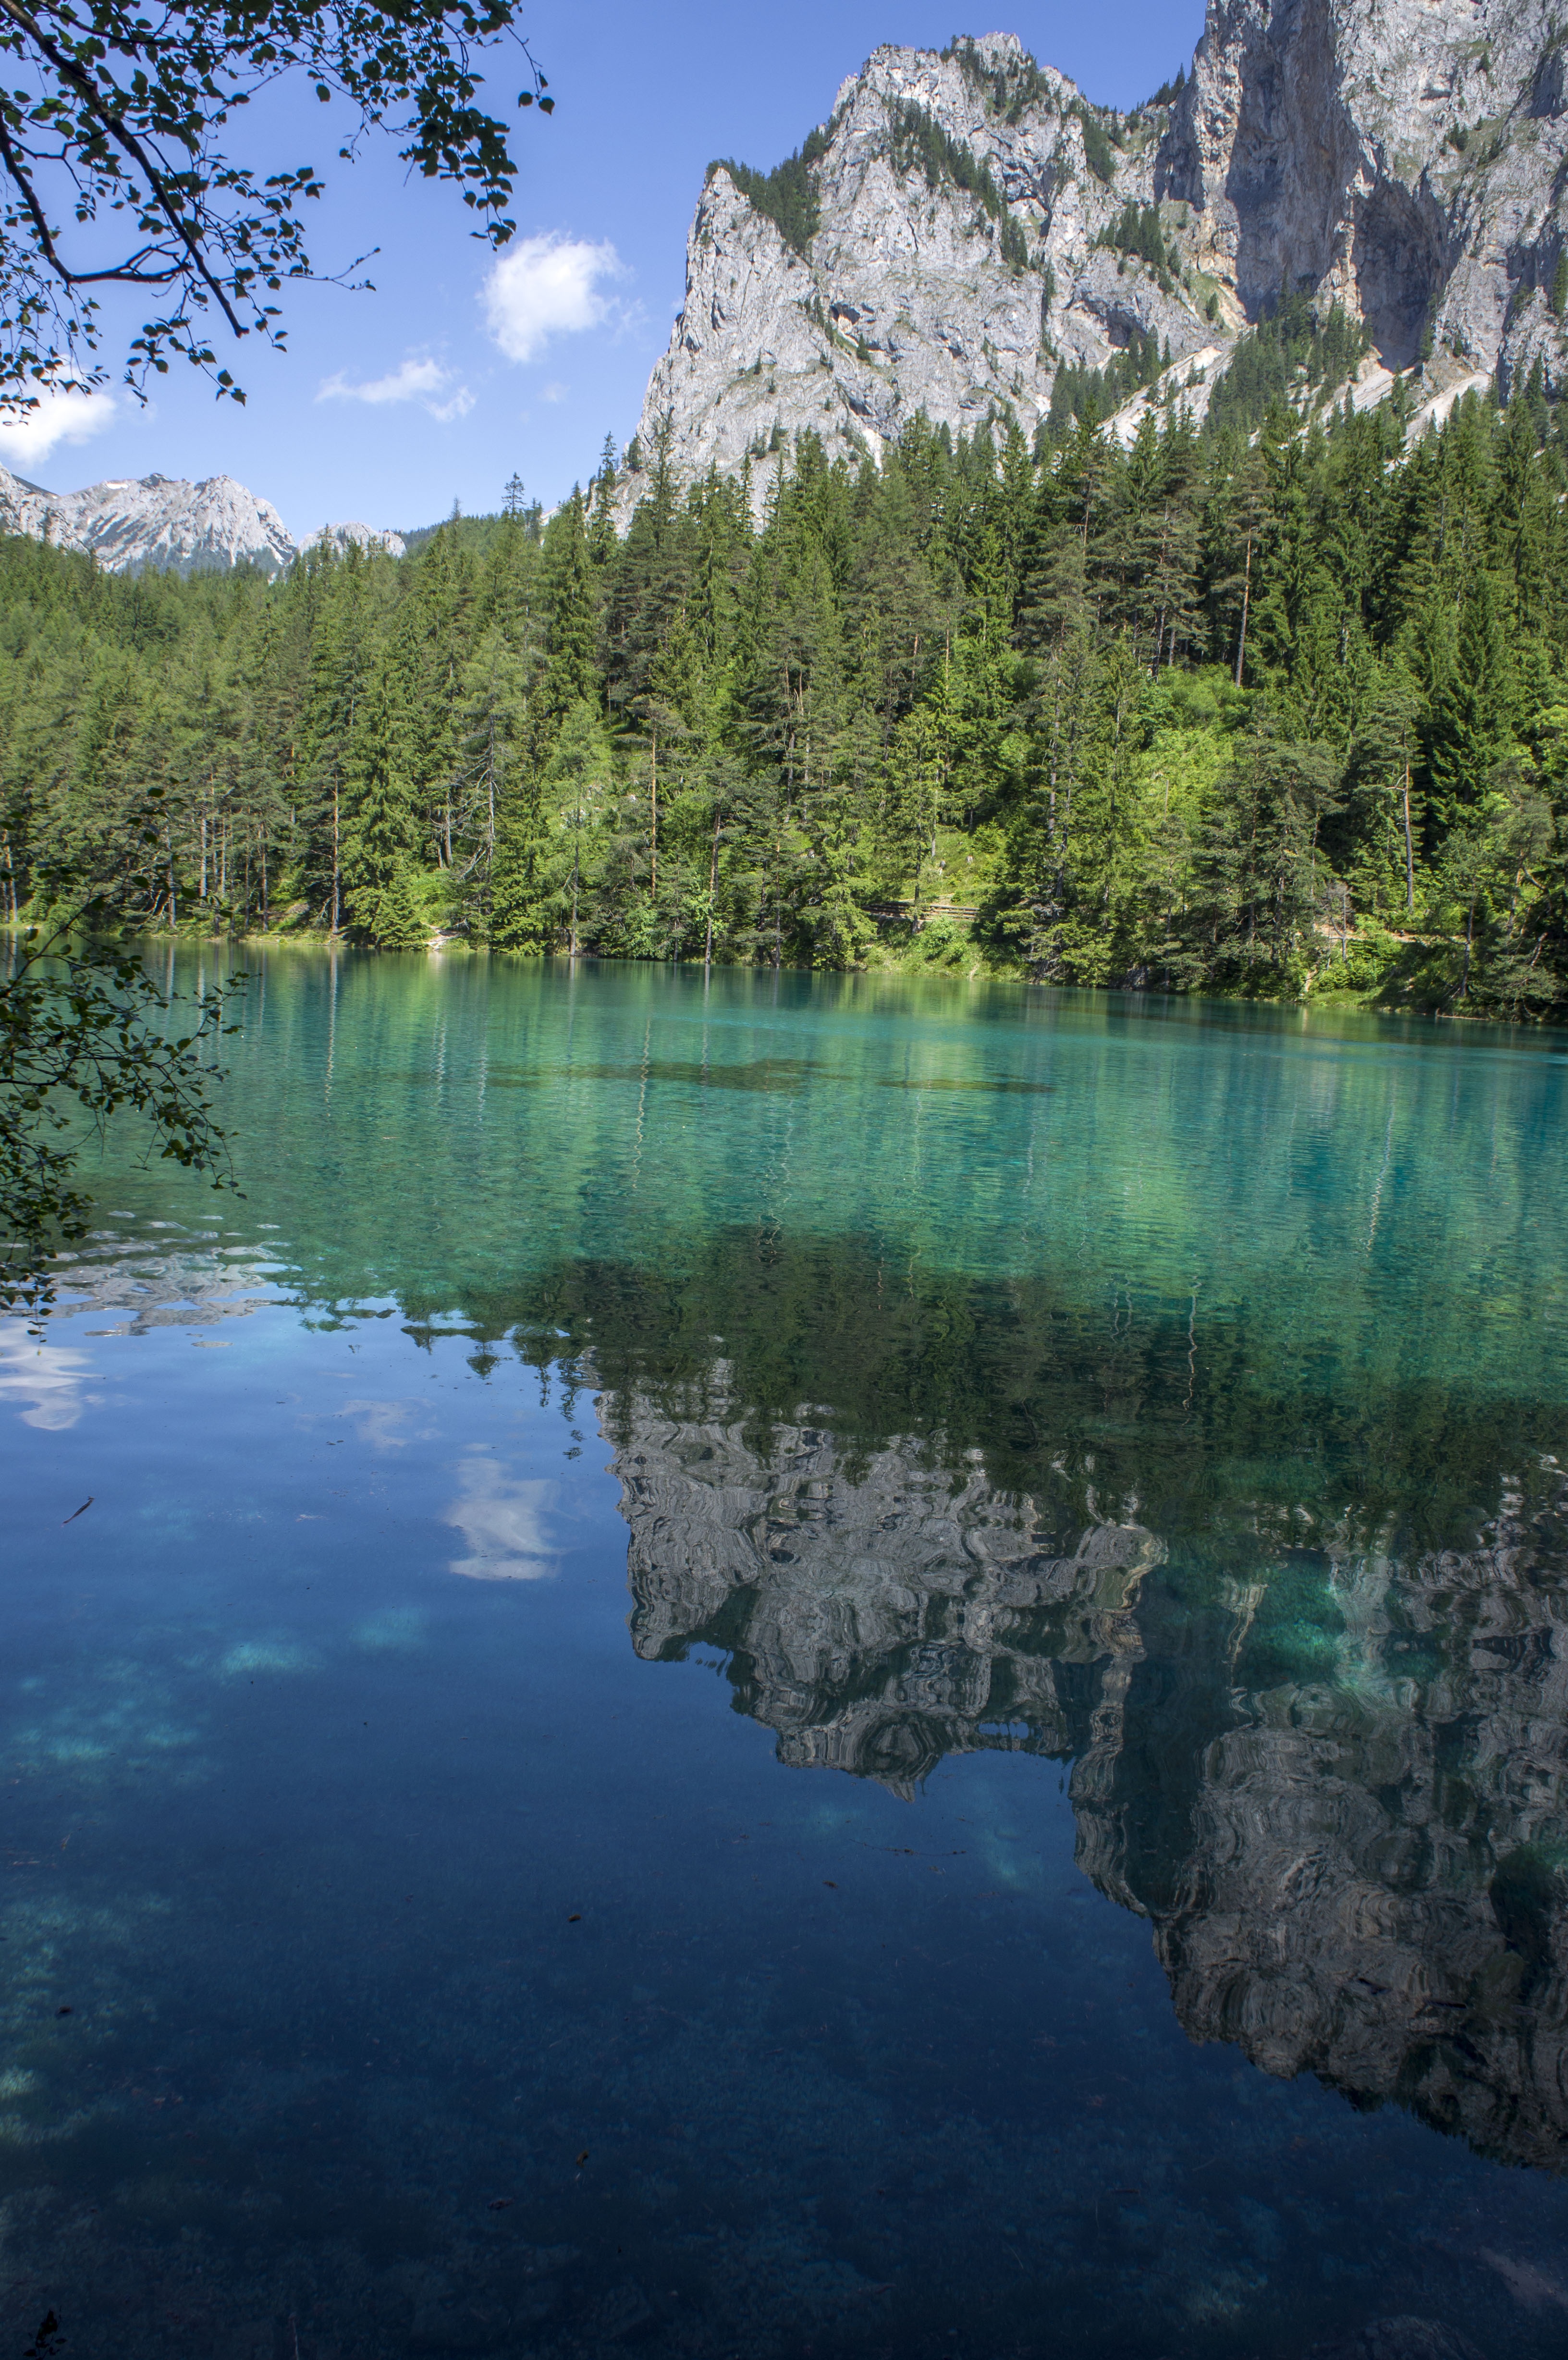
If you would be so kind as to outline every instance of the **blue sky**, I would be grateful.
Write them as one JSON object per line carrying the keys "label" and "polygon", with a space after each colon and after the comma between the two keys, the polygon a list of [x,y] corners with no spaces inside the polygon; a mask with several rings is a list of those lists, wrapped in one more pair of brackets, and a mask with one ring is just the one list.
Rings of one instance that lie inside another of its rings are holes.
{"label": "blue sky", "polygon": [[[623,442],[635,424],[646,379],[682,300],[685,233],[708,160],[722,154],[771,168],[830,112],[838,85],[883,40],[938,48],[954,32],[1007,29],[1103,103],[1131,106],[1188,60],[1203,22],[1202,0],[1122,0],[1113,8],[1023,6],[985,22],[954,22],[953,0],[805,0],[787,11],[727,9],[693,0],[651,9],[615,0],[592,13],[547,0],[518,19],[559,102],[554,115],[517,117],[517,238],[501,263],[468,233],[470,218],[452,191],[405,181],[391,142],[373,142],[354,167],[338,165],[326,113],[304,92],[247,125],[247,139],[270,163],[310,160],[324,170],[328,191],[310,217],[316,265],[338,268],[374,246],[374,294],[313,285],[289,291],[286,357],[242,345],[219,355],[247,389],[246,408],[215,400],[193,370],[169,375],[144,410],[125,392],[0,439],[0,462],[61,491],[114,475],[230,474],[275,504],[296,536],[341,519],[397,528],[496,507],[513,470],[549,505],[592,473],[606,432]],[[498,112],[506,111],[524,76],[512,64],[497,73]]]}

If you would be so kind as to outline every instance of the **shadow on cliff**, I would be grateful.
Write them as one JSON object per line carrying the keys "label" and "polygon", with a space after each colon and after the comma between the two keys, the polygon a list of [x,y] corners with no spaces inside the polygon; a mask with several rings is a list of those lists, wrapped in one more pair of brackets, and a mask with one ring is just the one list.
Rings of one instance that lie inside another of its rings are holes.
{"label": "shadow on cliff", "polygon": [[1349,285],[1379,360],[1395,372],[1416,363],[1450,268],[1445,214],[1423,176],[1413,190],[1388,175],[1342,96],[1334,13],[1324,0],[1291,0],[1288,6],[1235,14],[1225,37],[1235,110],[1227,144],[1206,174],[1200,116],[1209,104],[1199,72],[1186,82],[1156,162],[1156,191],[1216,215],[1222,239],[1232,250],[1236,294],[1250,322],[1264,318],[1283,291],[1313,293],[1325,286],[1343,300]]}

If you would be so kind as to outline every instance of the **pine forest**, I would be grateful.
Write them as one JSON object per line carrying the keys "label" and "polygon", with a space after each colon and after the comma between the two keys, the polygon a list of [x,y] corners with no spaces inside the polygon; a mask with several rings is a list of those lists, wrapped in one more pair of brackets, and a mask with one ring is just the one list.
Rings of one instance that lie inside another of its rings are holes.
{"label": "pine forest", "polygon": [[1473,396],[1408,452],[1400,400],[1304,424],[1273,383],[1266,335],[1238,399],[1198,432],[1156,403],[1125,450],[1100,425],[1092,385],[1031,450],[1005,419],[957,439],[918,424],[881,463],[830,464],[812,437],[755,461],[757,477],[678,485],[664,451],[605,452],[598,476],[557,509],[452,519],[405,557],[315,550],[283,577],[118,577],[30,540],[0,541],[1,917],[27,919],[87,876],[125,926],[338,935],[390,952],[436,943],[514,954],[1013,974],[1062,984],[1277,996],[1342,992],[1374,1003],[1526,1020],[1560,1012],[1568,995],[1568,421],[1535,378],[1503,403]]}

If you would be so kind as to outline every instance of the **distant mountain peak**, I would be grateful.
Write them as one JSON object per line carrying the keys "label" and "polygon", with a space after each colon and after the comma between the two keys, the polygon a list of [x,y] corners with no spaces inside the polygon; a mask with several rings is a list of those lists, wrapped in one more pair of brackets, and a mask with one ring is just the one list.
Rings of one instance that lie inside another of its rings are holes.
{"label": "distant mountain peak", "polygon": [[[155,472],[143,477],[106,479],[74,493],[51,493],[0,468],[0,530],[46,540],[61,548],[91,553],[106,571],[132,573],[165,569],[185,576],[202,572],[227,572],[245,563],[271,575],[285,572],[300,552],[273,506],[225,474],[193,482]],[[404,546],[398,536],[352,523],[324,527],[314,540],[325,540],[340,552],[352,541],[365,549],[376,544],[400,557]]]}

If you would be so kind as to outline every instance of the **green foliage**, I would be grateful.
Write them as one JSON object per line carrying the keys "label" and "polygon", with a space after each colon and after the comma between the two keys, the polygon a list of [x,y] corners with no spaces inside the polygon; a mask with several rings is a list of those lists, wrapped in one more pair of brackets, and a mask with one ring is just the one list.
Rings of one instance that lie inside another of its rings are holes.
{"label": "green foliage", "polygon": [[896,172],[901,179],[919,169],[933,191],[951,185],[975,197],[989,218],[1002,224],[1008,220],[1006,201],[987,166],[977,158],[968,145],[951,137],[930,113],[912,101],[893,101],[888,104],[889,154]]}
{"label": "green foliage", "polygon": [[[1399,406],[1307,423],[1275,399],[1256,433],[1220,418],[1199,435],[1157,402],[1124,449],[1095,421],[1163,358],[1146,338],[1105,373],[1062,371],[1054,411],[1033,453],[1011,425],[957,437],[918,418],[880,462],[833,458],[809,434],[771,472],[760,525],[745,481],[677,481],[669,420],[644,441],[629,530],[616,538],[608,508],[626,483],[613,453],[535,539],[523,514],[502,515],[482,548],[453,519],[408,561],[313,551],[286,579],[121,580],[37,542],[0,542],[0,916],[27,922],[60,865],[91,856],[128,922],[167,927],[338,926],[388,947],[444,936],[501,952],[811,965],[982,966],[1078,984],[1290,995],[1328,989],[1480,1014],[1562,1015],[1568,999],[1568,451],[1541,369],[1504,407],[1471,399],[1407,454]],[[1359,332],[1285,311],[1258,342],[1297,390],[1347,366]]]}
{"label": "green foliage", "polygon": [[1354,375],[1367,348],[1368,332],[1335,303],[1322,315],[1310,297],[1294,292],[1281,296],[1272,312],[1242,339],[1213,396],[1208,415],[1214,431],[1229,428],[1249,431],[1261,423],[1270,408],[1302,391],[1335,384]]}
{"label": "green foliage", "polygon": [[1186,87],[1185,68],[1180,65],[1175,77],[1164,82],[1137,112],[1145,113],[1159,108],[1174,106],[1180,100]]}
{"label": "green foliage", "polygon": [[355,738],[353,784],[347,799],[341,868],[354,930],[377,945],[385,942],[393,910],[402,913],[407,866],[418,847],[419,834],[408,767],[413,757],[411,715],[397,669],[389,664],[376,682],[362,710]]}
{"label": "green foliage", "polygon": [[1082,363],[1062,365],[1053,381],[1047,421],[1051,434],[1059,433],[1077,419],[1097,423],[1109,418],[1139,389],[1153,381],[1163,366],[1159,340],[1151,332],[1146,335],[1134,332],[1127,345],[1101,370]]}
{"label": "green foliage", "polygon": [[1157,205],[1138,206],[1129,200],[1119,216],[1105,225],[1095,242],[1097,246],[1141,259],[1159,271],[1174,273],[1180,268],[1179,257],[1168,246]]}
{"label": "green foliage", "polygon": [[26,931],[0,970],[0,1305],[47,1300],[47,1264],[53,1251],[87,1233],[91,1199],[74,1185],[84,1125],[99,1128],[124,1112],[143,1121],[161,1157],[213,1175],[213,1186],[232,1188],[227,1134],[212,1116],[209,1092],[223,1076],[210,1052],[227,1026],[224,1017],[243,976],[184,1000],[159,989],[138,956],[90,931],[114,915],[110,895],[91,894],[56,904],[48,921]]}
{"label": "green foliage", "polygon": [[811,168],[826,151],[833,130],[831,125],[814,128],[799,149],[766,175],[729,158],[717,159],[708,167],[707,179],[722,168],[756,210],[773,221],[789,246],[804,257],[819,224],[820,210]]}
{"label": "green foliage", "polygon": [[1016,126],[1027,111],[1053,104],[1053,90],[1031,54],[988,66],[973,38],[954,38],[940,53],[944,61],[956,61],[966,79],[981,96],[989,115]]}
{"label": "green foliage", "polygon": [[[400,0],[397,8],[326,9],[290,3],[242,11],[193,0],[150,27],[129,0],[101,0],[85,14],[62,0],[36,0],[0,17],[0,52],[18,85],[5,92],[0,156],[5,235],[0,249],[0,395],[34,408],[43,388],[99,380],[103,317],[87,288],[110,281],[158,290],[158,310],[128,342],[124,376],[137,386],[180,356],[206,371],[221,396],[245,399],[207,341],[215,324],[280,345],[277,297],[284,282],[313,277],[301,213],[324,186],[312,166],[236,153],[228,137],[234,114],[285,79],[348,110],[334,134],[345,158],[370,129],[396,126],[402,159],[424,177],[456,182],[490,243],[503,246],[516,224],[506,213],[516,173],[506,126],[480,107],[484,53],[516,37],[506,0],[448,6],[441,0]],[[532,82],[517,102],[549,113],[555,104],[523,46]]]}
{"label": "green foliage", "polygon": [[1020,275],[1029,268],[1029,257],[1027,235],[1018,222],[1010,213],[1004,213],[1001,220],[998,245],[1002,258],[1016,275]]}
{"label": "green foliage", "polygon": [[385,883],[373,893],[365,892],[357,898],[357,907],[363,911],[362,929],[367,942],[377,950],[403,950],[425,948],[430,937],[408,863],[401,860]]}
{"label": "green foliage", "polygon": [[540,539],[544,529],[542,504],[536,501],[521,503],[516,509],[469,516],[454,515],[436,524],[400,529],[398,535],[404,543],[406,556],[418,556],[439,533],[445,532],[450,545],[461,547],[481,559],[489,553],[510,519],[515,517],[535,541]]}
{"label": "green foliage", "polygon": [[1555,318],[1562,320],[1568,310],[1568,248],[1559,255],[1554,273],[1549,300],[1551,311]]}
{"label": "green foliage", "polygon": [[1115,158],[1111,142],[1101,115],[1084,101],[1075,101],[1073,109],[1081,124],[1086,161],[1091,171],[1106,186],[1115,177]]}

